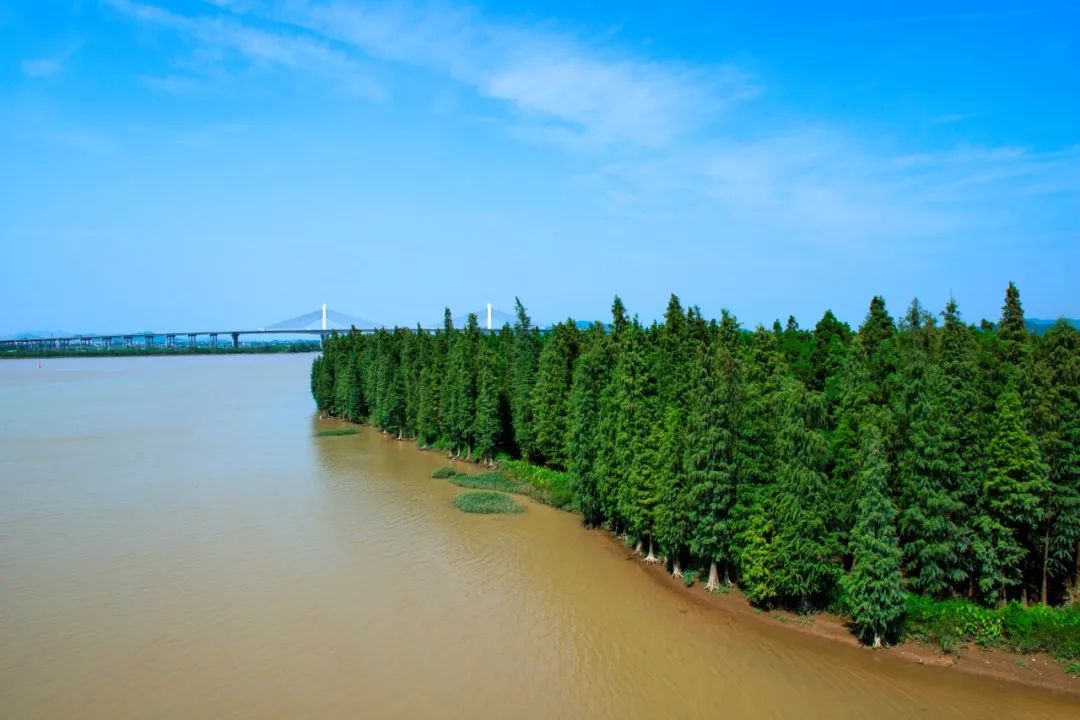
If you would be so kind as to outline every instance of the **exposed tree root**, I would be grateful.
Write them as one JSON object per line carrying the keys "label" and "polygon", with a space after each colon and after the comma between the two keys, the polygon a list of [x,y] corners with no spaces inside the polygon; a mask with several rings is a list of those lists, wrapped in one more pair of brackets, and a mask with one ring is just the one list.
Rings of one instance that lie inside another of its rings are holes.
{"label": "exposed tree root", "polygon": [[648,555],[641,561],[645,564],[659,564],[660,560],[655,556],[652,540],[650,540]]}
{"label": "exposed tree root", "polygon": [[716,592],[720,590],[720,585],[718,577],[717,566],[715,560],[710,563],[709,577],[704,589],[709,592]]}
{"label": "exposed tree root", "polygon": [[679,562],[677,558],[674,558],[673,564],[672,577],[676,579],[680,579],[684,577],[683,576]]}

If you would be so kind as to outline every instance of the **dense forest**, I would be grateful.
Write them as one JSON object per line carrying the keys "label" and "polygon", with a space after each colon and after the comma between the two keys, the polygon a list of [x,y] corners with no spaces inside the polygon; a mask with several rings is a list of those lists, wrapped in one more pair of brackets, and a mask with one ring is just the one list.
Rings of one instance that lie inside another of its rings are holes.
{"label": "dense forest", "polygon": [[707,568],[710,591],[734,581],[754,603],[798,609],[843,608],[868,643],[894,636],[909,593],[931,599],[964,598],[992,608],[1007,602],[1055,604],[1064,601],[1077,580],[1080,545],[1080,332],[1062,321],[1039,337],[1027,331],[1018,290],[1010,283],[999,322],[968,325],[953,301],[937,317],[914,301],[898,321],[876,296],[862,325],[855,331],[828,312],[808,331],[791,319],[747,332],[730,312],[710,321],[672,296],[662,322],[644,326],[615,298],[610,323],[583,328],[570,320],[544,330],[535,327],[519,301],[515,325],[488,334],[471,315],[465,329],[454,329],[448,309],[443,331],[400,330],[332,336],[312,368],[311,389],[320,410],[483,463],[508,456],[562,471],[571,479],[575,507],[590,526],[605,526],[637,547],[646,562],[666,562],[675,575],[688,566]]}

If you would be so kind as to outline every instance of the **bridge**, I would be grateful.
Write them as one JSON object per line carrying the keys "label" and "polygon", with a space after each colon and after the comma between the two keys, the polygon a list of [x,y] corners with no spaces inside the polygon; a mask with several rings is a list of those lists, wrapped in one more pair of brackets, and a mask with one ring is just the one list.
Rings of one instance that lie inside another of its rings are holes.
{"label": "bridge", "polygon": [[200,345],[214,347],[230,342],[234,349],[239,347],[241,336],[278,336],[289,335],[312,336],[323,340],[334,333],[355,331],[365,333],[372,333],[383,327],[378,323],[357,318],[329,310],[324,303],[321,309],[283,321],[267,327],[254,329],[212,330],[173,332],[152,332],[72,335],[67,337],[0,339],[0,349],[40,350],[51,349],[86,349],[133,348],[137,347],[192,348]]}
{"label": "bridge", "polygon": [[[230,342],[233,349],[239,348],[241,336],[268,336],[268,340],[276,336],[307,336],[316,337],[323,341],[332,334],[346,332],[373,333],[386,326],[376,322],[330,310],[323,304],[321,309],[297,316],[263,328],[201,331],[86,334],[64,337],[0,339],[0,350],[40,350],[57,349],[61,350],[162,347],[166,349],[194,348],[200,346],[218,347]],[[494,309],[489,302],[485,311],[476,313],[487,331],[496,331],[495,322],[509,315]],[[464,317],[454,319],[455,326],[464,326]],[[433,332],[439,328],[434,328],[421,328]]]}

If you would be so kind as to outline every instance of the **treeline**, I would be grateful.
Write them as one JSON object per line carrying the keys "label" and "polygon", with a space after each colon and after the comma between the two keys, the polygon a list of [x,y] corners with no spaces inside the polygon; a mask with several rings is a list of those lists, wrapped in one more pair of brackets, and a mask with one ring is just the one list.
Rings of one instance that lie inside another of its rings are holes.
{"label": "treeline", "polygon": [[753,602],[802,609],[829,607],[848,613],[867,642],[896,635],[908,591],[933,599],[964,598],[992,607],[1011,600],[1052,604],[1064,601],[1077,579],[1080,544],[1080,332],[1063,321],[1038,338],[1026,329],[1018,291],[1010,283],[999,323],[965,324],[954,301],[936,317],[914,300],[898,322],[876,296],[857,332],[827,311],[812,331],[801,329],[793,318],[747,332],[729,311],[710,321],[672,296],[662,322],[644,326],[615,298],[610,324],[581,329],[571,320],[541,332],[518,301],[516,323],[495,333],[482,332],[474,315],[463,330],[454,329],[447,309],[444,330],[432,333],[402,329],[331,337],[312,368],[311,389],[320,410],[472,459],[491,463],[501,453],[569,473],[575,505],[589,525],[605,525],[637,545],[649,563],[663,558],[676,574],[689,563],[709,568],[709,590],[734,580]]}

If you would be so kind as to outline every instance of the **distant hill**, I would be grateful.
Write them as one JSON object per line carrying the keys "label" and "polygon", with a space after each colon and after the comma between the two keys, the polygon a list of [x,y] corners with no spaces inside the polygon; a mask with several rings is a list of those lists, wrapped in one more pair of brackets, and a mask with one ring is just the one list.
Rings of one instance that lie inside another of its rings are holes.
{"label": "distant hill", "polygon": [[[1029,330],[1037,335],[1041,335],[1048,331],[1052,326],[1056,324],[1057,320],[1053,320],[1030,318],[1026,320],[1026,325]],[[1070,318],[1062,318],[1075,328],[1080,329],[1080,319]]]}

